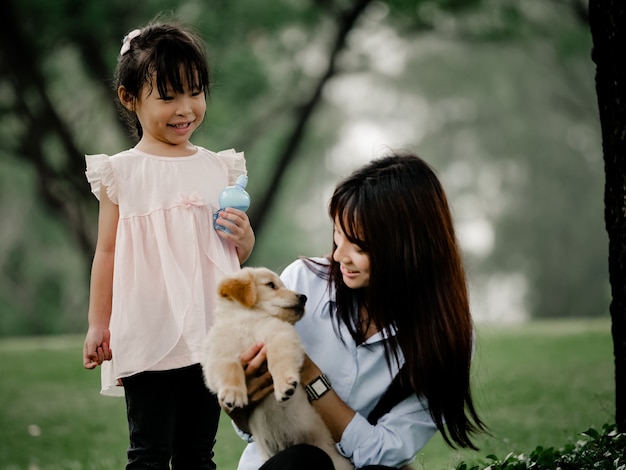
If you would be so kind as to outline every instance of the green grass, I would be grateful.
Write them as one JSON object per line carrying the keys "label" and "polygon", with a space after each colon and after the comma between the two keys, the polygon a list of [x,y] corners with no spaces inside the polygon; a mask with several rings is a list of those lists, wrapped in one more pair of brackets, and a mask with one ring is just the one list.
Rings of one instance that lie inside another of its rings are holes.
{"label": "green grass", "polygon": [[[459,460],[478,463],[492,453],[503,459],[508,453],[531,452],[537,445],[559,447],[578,440],[580,433],[591,427],[600,429],[604,423],[614,422],[614,373],[610,325],[607,320],[536,322],[518,327],[499,327],[478,325],[479,343],[475,359],[475,396],[480,412],[491,429],[493,436],[484,436],[477,440],[480,451],[454,451],[445,446],[438,435],[423,449],[413,467],[417,469],[452,469]],[[75,337],[0,339],[0,470],[124,469],[127,438],[124,400],[99,396],[99,372],[83,370],[81,363],[82,338]],[[243,445],[223,416],[216,449],[218,469],[234,470]]]}

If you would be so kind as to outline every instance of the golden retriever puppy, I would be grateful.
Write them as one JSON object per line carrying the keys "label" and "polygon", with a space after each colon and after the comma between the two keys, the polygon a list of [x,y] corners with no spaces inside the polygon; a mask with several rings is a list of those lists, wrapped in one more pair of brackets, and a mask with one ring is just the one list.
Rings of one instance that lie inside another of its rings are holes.
{"label": "golden retriever puppy", "polygon": [[262,342],[266,348],[268,370],[273,378],[274,396],[268,396],[251,411],[249,426],[262,457],[265,461],[281,450],[299,443],[307,443],[321,448],[330,455],[337,470],[346,470],[355,468],[336,449],[332,438],[321,418],[309,403],[304,389],[299,383],[299,372],[304,359],[304,350],[294,324],[303,316],[306,297],[286,288],[278,275],[266,268],[244,268],[239,272],[222,280],[218,287],[218,301],[213,324],[205,341],[202,364],[206,385],[228,409],[243,407],[248,404],[245,375],[239,356],[257,342]]}

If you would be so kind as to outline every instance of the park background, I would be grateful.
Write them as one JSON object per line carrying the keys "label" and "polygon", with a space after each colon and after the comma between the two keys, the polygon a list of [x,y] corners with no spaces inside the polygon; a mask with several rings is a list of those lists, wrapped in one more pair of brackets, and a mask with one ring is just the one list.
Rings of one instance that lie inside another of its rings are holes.
{"label": "park background", "polygon": [[[558,371],[569,371],[563,385],[584,404],[595,427],[611,420],[612,399],[607,240],[603,217],[604,170],[586,3],[578,0],[406,0],[146,1],[12,0],[3,4],[0,82],[0,316],[0,360],[5,368],[19,363],[16,350],[44,358],[59,348],[70,364],[48,364],[47,373],[71,366],[83,393],[97,395],[97,376],[81,370],[80,336],[86,328],[89,271],[96,231],[97,204],[84,177],[84,154],[115,153],[133,145],[116,114],[115,95],[110,85],[122,37],[160,12],[170,13],[195,27],[206,40],[214,80],[204,125],[194,134],[194,143],[215,150],[233,148],[246,152],[252,205],[249,212],[258,240],[248,265],[262,265],[278,271],[298,256],[324,255],[331,247],[331,227],[325,208],[334,185],[354,168],[392,149],[413,151],[432,164],[447,190],[467,265],[473,312],[480,331],[522,335],[520,350],[504,350],[498,377],[509,371],[512,379],[538,375],[555,384]],[[572,360],[574,351],[591,357],[583,345],[542,353],[534,344],[535,335],[554,338],[572,333],[583,342],[599,335],[602,339],[591,349],[601,356],[587,368]],[[4,420],[26,443],[44,436],[27,405],[19,418],[3,411]],[[3,379],[0,389],[3,410],[11,409],[21,389],[35,387],[39,373],[35,371],[21,382]],[[587,421],[559,421],[556,428],[554,446],[586,429]],[[527,373],[519,359],[532,351],[537,362]],[[539,405],[544,397],[537,385],[526,401]],[[35,468],[66,468],[35,457]],[[528,433],[535,426],[547,426],[538,410],[537,423],[521,423]],[[592,387],[583,387],[576,371],[587,374]],[[102,398],[90,406],[119,407]],[[542,359],[558,367],[541,373]],[[20,375],[8,368],[3,377]],[[573,403],[571,415],[582,415]]]}

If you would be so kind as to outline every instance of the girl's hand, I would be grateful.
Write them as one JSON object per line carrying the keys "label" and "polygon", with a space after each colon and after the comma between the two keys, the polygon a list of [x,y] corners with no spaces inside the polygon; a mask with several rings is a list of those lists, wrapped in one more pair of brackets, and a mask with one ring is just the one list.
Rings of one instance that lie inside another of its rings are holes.
{"label": "girl's hand", "polygon": [[236,248],[240,264],[242,264],[247,260],[251,253],[255,243],[255,236],[249,221],[247,214],[243,211],[229,207],[220,211],[217,221],[218,224],[228,229],[232,233],[228,233],[220,230],[217,231],[220,237],[234,244]]}
{"label": "girl's hand", "polygon": [[100,365],[105,361],[112,359],[112,352],[109,346],[110,342],[110,332],[108,328],[95,328],[95,327],[88,330],[84,344],[83,351],[83,364],[86,369],[93,369]]}
{"label": "girl's hand", "polygon": [[222,409],[226,412],[239,428],[245,432],[250,434],[248,421],[251,410],[262,400],[273,392],[273,385],[272,378],[267,368],[266,354],[266,350],[263,344],[257,343],[252,346],[240,356],[241,363],[244,369],[246,378],[246,384],[248,392],[248,405],[243,408],[228,409],[220,403]]}

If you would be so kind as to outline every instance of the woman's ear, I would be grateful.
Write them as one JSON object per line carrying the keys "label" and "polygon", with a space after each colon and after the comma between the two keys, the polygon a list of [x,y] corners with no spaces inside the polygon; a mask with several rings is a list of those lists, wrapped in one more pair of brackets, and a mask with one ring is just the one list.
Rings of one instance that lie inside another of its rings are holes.
{"label": "woman's ear", "polygon": [[135,98],[130,92],[129,93],[123,85],[118,88],[118,97],[122,105],[129,111],[134,112],[135,110]]}

